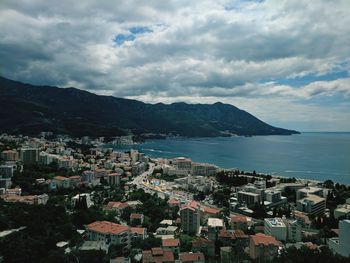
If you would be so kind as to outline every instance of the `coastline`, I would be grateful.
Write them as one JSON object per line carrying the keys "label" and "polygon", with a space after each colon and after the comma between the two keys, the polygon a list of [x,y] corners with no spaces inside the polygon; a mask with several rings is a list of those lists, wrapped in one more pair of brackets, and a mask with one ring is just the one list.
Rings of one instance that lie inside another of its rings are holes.
{"label": "coastline", "polygon": [[[166,158],[170,159],[181,156],[186,156],[196,162],[203,162],[213,164],[224,169],[234,168],[246,171],[251,171],[255,170],[260,173],[283,178],[296,178],[299,180],[307,180],[311,182],[322,182],[328,179],[346,185],[350,185],[347,160],[349,155],[349,151],[345,146],[345,153],[340,153],[341,160],[329,150],[319,153],[318,148],[327,146],[334,148],[333,141],[328,138],[335,137],[341,140],[341,144],[343,144],[344,136],[350,136],[349,132],[334,133],[332,132],[303,132],[297,136],[258,136],[248,137],[240,136],[207,138],[209,137],[197,137],[193,138],[179,137],[171,137],[166,140],[160,139],[149,139],[144,142],[131,145],[118,145],[104,144],[104,148],[108,147],[120,151],[127,151],[131,149],[135,149],[140,151],[153,158]],[[309,146],[309,140],[316,138],[317,143],[328,144],[319,146],[318,144]],[[270,144],[275,145],[277,142],[278,146],[287,149],[271,149]],[[292,144],[293,148],[289,149],[287,144]],[[338,146],[333,151],[338,153]],[[280,161],[280,155],[284,158]],[[302,167],[305,163],[308,167]],[[338,167],[340,163],[344,167]],[[310,148],[315,150],[309,152]],[[317,158],[321,158],[319,162]]]}

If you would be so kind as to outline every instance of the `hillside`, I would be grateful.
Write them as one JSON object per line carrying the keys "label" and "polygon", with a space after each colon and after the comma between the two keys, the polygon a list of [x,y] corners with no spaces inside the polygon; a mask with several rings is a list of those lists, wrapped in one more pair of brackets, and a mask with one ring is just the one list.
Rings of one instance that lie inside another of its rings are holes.
{"label": "hillside", "polygon": [[220,103],[210,104],[197,104],[175,103],[169,105],[160,103],[156,104],[149,104],[138,101],[108,96],[101,96],[85,91],[74,88],[60,88],[49,86],[36,86],[6,79],[0,77],[0,132],[31,134],[35,134],[41,131],[51,131],[78,136],[88,135],[93,136],[110,136],[123,134],[126,130],[130,130],[137,134],[144,133],[170,133],[193,137],[204,136],[220,136],[226,131],[239,135],[290,135],[298,132],[271,126],[248,113],[232,105]]}

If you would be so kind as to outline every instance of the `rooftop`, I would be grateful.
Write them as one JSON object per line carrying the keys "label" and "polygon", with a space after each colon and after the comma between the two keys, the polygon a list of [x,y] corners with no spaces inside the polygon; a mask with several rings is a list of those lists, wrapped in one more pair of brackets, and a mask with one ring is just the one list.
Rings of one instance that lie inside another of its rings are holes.
{"label": "rooftop", "polygon": [[175,247],[179,246],[179,243],[180,245],[179,239],[162,239],[162,246],[165,247]]}
{"label": "rooftop", "polygon": [[262,245],[269,246],[267,245],[281,246],[281,243],[274,238],[274,237],[260,233],[258,233],[258,234],[250,236],[252,241],[253,242],[255,246]]}
{"label": "rooftop", "polygon": [[92,230],[90,231],[98,232],[104,234],[110,234],[117,235],[121,233],[129,231],[129,227],[118,224],[113,223],[108,221],[97,221],[87,225],[87,229]]}
{"label": "rooftop", "polygon": [[204,254],[200,252],[196,253],[189,252],[179,253],[179,259],[183,262],[200,261],[200,260],[203,261],[205,260]]}
{"label": "rooftop", "polygon": [[208,218],[208,226],[211,227],[223,227],[224,225],[223,219],[215,218]]}

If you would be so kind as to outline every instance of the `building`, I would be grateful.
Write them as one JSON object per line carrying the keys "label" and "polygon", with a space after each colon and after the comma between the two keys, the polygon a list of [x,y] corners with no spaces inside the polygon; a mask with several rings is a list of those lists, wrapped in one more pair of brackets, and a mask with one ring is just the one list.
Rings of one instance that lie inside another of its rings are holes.
{"label": "building", "polygon": [[326,207],[326,199],[317,195],[308,195],[308,196],[298,200],[297,203],[297,209],[302,212],[304,212],[310,215],[317,215],[324,214]]}
{"label": "building", "polygon": [[63,156],[58,158],[58,168],[60,168],[68,170],[72,169],[74,164],[74,158],[70,156]]}
{"label": "building", "polygon": [[224,228],[224,223],[223,219],[215,218],[208,218],[208,224],[207,222],[208,228],[208,239],[213,241],[217,240],[218,234],[220,230]]}
{"label": "building", "polygon": [[310,195],[315,195],[320,197],[324,197],[324,192],[323,188],[315,187],[307,187],[297,190],[296,195],[297,200],[303,199],[304,198]]}
{"label": "building", "polygon": [[247,207],[251,207],[255,205],[257,203],[261,202],[261,194],[259,193],[249,192],[243,191],[239,191],[237,195],[237,199],[240,204],[243,204],[247,206]]}
{"label": "building", "polygon": [[205,263],[205,257],[203,253],[199,252],[196,253],[190,252],[179,253],[179,260],[180,262],[195,263]]}
{"label": "building", "polygon": [[21,148],[20,153],[20,158],[23,164],[27,165],[30,164],[34,164],[38,162],[39,154],[39,150],[36,148]]}
{"label": "building", "polygon": [[91,207],[94,203],[92,202],[91,197],[89,193],[81,193],[83,194],[78,194],[71,199],[73,207],[74,206],[76,206],[76,203],[80,201],[80,202],[84,202],[84,206],[85,204],[87,208]]}
{"label": "building", "polygon": [[172,239],[162,239],[162,248],[165,250],[170,250],[175,254],[179,254],[180,250],[180,243],[179,239],[175,239],[171,238]]}
{"label": "building", "polygon": [[114,185],[119,186],[120,184],[120,174],[116,173],[112,173],[108,175],[108,184],[110,185]]}
{"label": "building", "polygon": [[130,216],[130,223],[134,225],[139,224],[137,225],[141,225],[143,224],[144,216],[143,214],[135,213],[131,213]]}
{"label": "building", "polygon": [[1,152],[1,159],[5,161],[18,161],[19,157],[19,155],[17,151],[15,150],[5,150]]}
{"label": "building", "polygon": [[230,246],[226,246],[224,247],[220,247],[220,255],[221,263],[231,263],[232,261],[232,247]]}
{"label": "building", "polygon": [[339,221],[339,238],[332,238],[328,240],[328,244],[330,248],[334,253],[339,254],[345,257],[349,257],[350,255],[350,220],[346,219],[348,220],[343,220]]}
{"label": "building", "polygon": [[150,250],[146,250],[142,251],[142,263],[171,263],[175,262],[173,252],[170,250],[164,250],[161,248],[153,248]]}
{"label": "building", "polygon": [[53,179],[54,183],[55,181],[56,188],[64,188],[66,189],[71,187],[71,180],[69,178],[61,176],[55,176]]}
{"label": "building", "polygon": [[191,251],[196,253],[199,252],[206,253],[206,255],[211,256],[215,256],[215,242],[202,237],[199,237],[191,242]]}
{"label": "building", "polygon": [[175,167],[179,170],[184,170],[188,172],[188,174],[191,170],[192,164],[192,160],[188,158],[182,157],[178,157],[173,160]]}
{"label": "building", "polygon": [[191,175],[200,176],[211,176],[216,174],[218,169],[218,167],[214,165],[206,163],[192,163],[191,166]]}
{"label": "building", "polygon": [[3,188],[3,189],[7,189],[11,187],[12,183],[11,178],[1,178],[0,176],[0,189]]}
{"label": "building", "polygon": [[264,258],[262,259],[272,260],[274,257],[278,255],[279,248],[283,245],[277,240],[274,237],[260,233],[254,235],[250,236],[249,247],[249,254],[250,258],[255,259]]}
{"label": "building", "polygon": [[284,222],[286,224],[287,228],[287,241],[292,243],[301,242],[302,240],[302,227],[298,220],[289,220],[285,219]]}
{"label": "building", "polygon": [[281,218],[265,218],[264,221],[264,232],[267,236],[268,235],[275,237],[277,240],[282,241],[286,241],[287,237],[287,227]]}
{"label": "building", "polygon": [[95,181],[94,172],[90,171],[84,171],[81,176],[82,178],[82,182],[84,182],[93,183],[94,179]]}
{"label": "building", "polygon": [[244,231],[244,232],[247,231],[248,227],[248,224],[251,220],[252,219],[245,216],[244,216],[235,215],[231,217],[230,220],[231,225],[234,230],[239,230],[237,229]]}
{"label": "building", "polygon": [[48,201],[49,197],[47,194],[35,195],[29,195],[25,196],[8,194],[4,196],[1,196],[2,199],[7,202],[17,202],[29,204],[34,205],[34,204],[39,205],[46,205],[47,201]]}
{"label": "building", "polygon": [[273,189],[269,189],[264,191],[264,203],[266,207],[271,207],[283,204],[283,203],[287,203],[287,198],[283,196],[281,191]]}
{"label": "building", "polygon": [[180,209],[181,227],[182,231],[187,234],[194,235],[198,233],[200,225],[200,207],[198,203],[193,201],[185,205]]}
{"label": "building", "polygon": [[89,241],[100,241],[107,244],[121,245],[125,247],[129,248],[131,243],[130,231],[130,227],[106,221],[97,221],[90,224],[86,226],[86,235]]}
{"label": "building", "polygon": [[339,219],[341,216],[343,219],[350,218],[350,198],[348,198],[345,204],[339,205],[337,207],[334,211],[334,217],[337,219]]}
{"label": "building", "polygon": [[54,162],[58,162],[57,161],[59,157],[58,155],[52,154],[42,151],[41,153],[40,151],[39,158],[39,163],[46,165],[48,165]]}
{"label": "building", "polygon": [[12,165],[0,165],[0,178],[11,178],[13,175],[14,169]]}

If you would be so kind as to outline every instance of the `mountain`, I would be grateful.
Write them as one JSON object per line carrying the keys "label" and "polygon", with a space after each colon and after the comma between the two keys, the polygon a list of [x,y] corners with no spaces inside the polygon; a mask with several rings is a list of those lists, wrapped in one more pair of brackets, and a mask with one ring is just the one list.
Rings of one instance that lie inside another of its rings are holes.
{"label": "mountain", "polygon": [[219,103],[211,104],[197,104],[175,103],[169,105],[161,103],[155,104],[149,104],[134,100],[105,96],[101,96],[85,91],[74,88],[60,88],[49,86],[36,86],[7,79],[0,77],[0,132],[31,134],[36,134],[42,131],[50,131],[78,136],[88,135],[93,136],[113,136],[125,134],[125,130],[131,130],[134,134],[149,133],[169,133],[192,137],[204,136],[211,137],[231,133],[239,135],[288,135],[298,133],[296,131],[273,127],[255,117],[247,112],[228,104]]}

